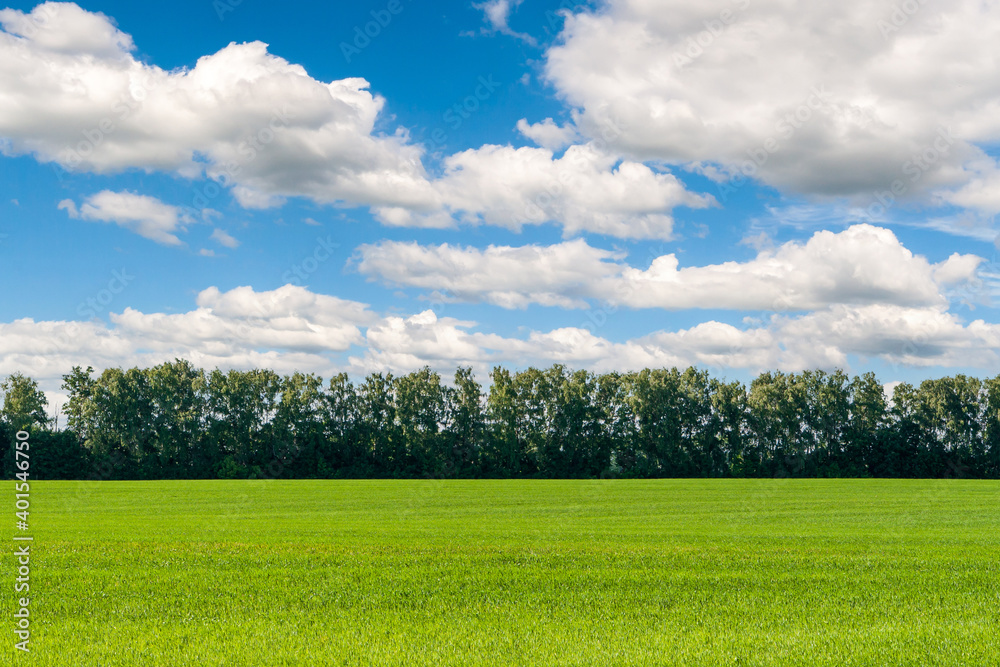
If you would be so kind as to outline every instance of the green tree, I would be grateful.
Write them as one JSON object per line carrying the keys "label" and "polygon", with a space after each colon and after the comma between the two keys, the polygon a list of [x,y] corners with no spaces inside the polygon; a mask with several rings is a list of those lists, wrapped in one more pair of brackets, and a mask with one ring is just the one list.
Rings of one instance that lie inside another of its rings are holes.
{"label": "green tree", "polygon": [[1000,477],[1000,375],[983,382],[983,392],[981,400],[983,404],[983,445],[985,450],[983,458],[983,476],[995,479]]}
{"label": "green tree", "polygon": [[49,423],[46,413],[47,399],[34,380],[20,373],[13,373],[0,384],[0,394],[3,398],[2,410],[0,408],[0,418],[16,430],[46,429]]}
{"label": "green tree", "polygon": [[226,373],[216,369],[209,375],[207,383],[208,433],[217,447],[221,461],[231,473],[240,476],[264,476],[264,469],[273,459],[274,448],[272,423],[276,414],[281,388],[281,378],[270,370],[230,371]]}
{"label": "green tree", "polygon": [[186,361],[178,359],[172,362],[161,364],[147,371],[152,409],[153,444],[158,458],[158,465],[162,476],[184,478],[213,476],[217,461],[216,454],[204,439],[207,415],[206,380],[204,373]]}
{"label": "green tree", "polygon": [[158,476],[158,455],[153,424],[154,408],[148,378],[145,372],[137,368],[123,370],[116,368],[110,368],[101,373],[94,384],[92,393],[89,398],[91,423],[86,444],[99,461],[121,461],[116,467],[122,476],[128,478],[153,478]]}
{"label": "green tree", "polygon": [[747,453],[746,449],[749,435],[749,424],[748,396],[745,386],[739,382],[726,383],[713,379],[711,383],[711,396],[712,410],[717,420],[717,426],[714,435],[718,442],[717,450],[725,457],[724,461],[716,463],[729,475],[740,477],[748,476]]}
{"label": "green tree", "polygon": [[364,477],[372,475],[372,463],[365,448],[361,443],[359,398],[355,388],[345,372],[332,377],[324,395],[323,430],[324,436],[318,456],[317,473],[322,477],[342,476],[353,477]]}
{"label": "green tree", "polygon": [[872,372],[851,380],[850,389],[849,423],[843,450],[844,473],[865,474],[880,477],[901,477],[899,452],[893,451],[889,435],[889,407],[884,388]]}
{"label": "green tree", "polygon": [[397,477],[405,474],[406,462],[406,452],[405,441],[397,426],[393,376],[389,374],[373,373],[368,376],[358,389],[358,431],[359,439],[372,465],[372,471],[375,475]]}
{"label": "green tree", "polygon": [[62,408],[67,417],[67,428],[72,431],[83,441],[88,440],[93,431],[96,418],[93,397],[96,385],[93,367],[88,367],[84,370],[78,366],[74,366],[69,374],[63,376],[62,389],[68,393],[68,399]]}
{"label": "green tree", "polygon": [[486,430],[486,420],[484,410],[484,397],[481,385],[475,379],[472,369],[460,367],[456,370],[453,389],[447,392],[447,442],[450,447],[451,472],[458,476],[472,476],[479,471],[484,453],[484,441]]}
{"label": "green tree", "polygon": [[396,378],[394,384],[397,426],[405,445],[407,460],[407,474],[415,476],[440,477],[449,476],[453,473],[450,448],[446,445],[447,439],[442,436],[441,428],[446,418],[447,397],[439,375],[427,366],[417,371]]}
{"label": "green tree", "polygon": [[509,370],[496,366],[491,373],[492,384],[488,393],[486,411],[488,436],[483,455],[483,471],[487,476],[504,477],[519,477],[528,467],[526,447],[520,431],[520,419],[517,391],[513,377]]}
{"label": "green tree", "polygon": [[319,457],[324,447],[324,413],[325,403],[322,377],[297,372],[281,381],[281,393],[274,420],[274,448],[271,454],[272,460],[269,464],[271,471],[279,471],[285,476],[311,477],[317,474]]}

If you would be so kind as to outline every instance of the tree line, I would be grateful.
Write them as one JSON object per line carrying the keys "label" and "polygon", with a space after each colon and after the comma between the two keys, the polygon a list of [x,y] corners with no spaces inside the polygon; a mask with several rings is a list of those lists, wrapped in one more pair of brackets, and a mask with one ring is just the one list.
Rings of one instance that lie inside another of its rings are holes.
{"label": "tree line", "polygon": [[99,374],[77,366],[63,378],[65,428],[60,430],[46,414],[46,398],[32,379],[16,373],[1,383],[0,442],[8,477],[14,476],[14,435],[19,429],[31,432],[32,477],[46,479],[359,478],[836,477],[1000,477],[1000,377],[984,380],[961,375],[896,386],[889,397],[872,372],[854,378],[841,371],[764,372],[747,385],[719,380],[696,368],[597,374],[559,366],[518,371],[495,367],[486,391],[469,368],[459,368],[449,384],[427,367],[402,376],[374,372],[355,385],[344,373],[325,383],[317,375],[298,373],[283,377],[269,370],[203,371],[183,359],[149,368],[108,369]]}

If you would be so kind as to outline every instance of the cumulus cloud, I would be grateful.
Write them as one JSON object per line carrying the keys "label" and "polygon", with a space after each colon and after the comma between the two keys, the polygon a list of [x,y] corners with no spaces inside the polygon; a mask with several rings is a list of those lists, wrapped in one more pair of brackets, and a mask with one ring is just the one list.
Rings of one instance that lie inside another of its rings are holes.
{"label": "cumulus cloud", "polygon": [[806,243],[789,242],[772,251],[763,251],[752,261],[680,268],[678,259],[673,254],[656,258],[647,270],[628,268],[623,271],[618,301],[633,307],[693,308],[706,307],[757,310],[810,310],[834,304],[891,304],[905,306],[946,305],[946,300],[941,293],[941,282],[952,284],[971,281],[982,258],[969,255],[956,255],[939,264],[932,265],[923,257],[914,255],[904,247],[890,230],[868,225],[855,225],[840,233],[818,231]]}
{"label": "cumulus cloud", "polygon": [[552,118],[546,118],[541,122],[533,124],[528,123],[526,119],[522,118],[517,122],[517,128],[520,133],[538,145],[554,152],[558,151],[574,143],[579,137],[576,128],[570,125],[558,126]]}
{"label": "cumulus cloud", "polygon": [[60,202],[58,208],[66,211],[70,217],[93,221],[113,223],[132,232],[161,244],[175,246],[183,245],[177,233],[186,231],[185,225],[191,224],[195,221],[178,207],[166,204],[154,197],[127,192],[116,192],[104,190],[89,197],[79,209],[73,201],[68,199]]}
{"label": "cumulus cloud", "polygon": [[[662,159],[676,164],[717,165],[730,174],[744,171],[768,184],[795,193],[865,199],[899,181],[902,187],[896,197],[924,197],[934,189],[960,187],[971,178],[962,165],[984,158],[979,147],[1000,139],[1000,93],[993,82],[1000,32],[1000,5],[994,2],[913,3],[919,10],[905,14],[898,5],[852,0],[830,4],[795,0],[707,0],[674,2],[666,12],[661,3],[644,0],[607,0],[598,11],[583,11],[567,17],[560,41],[546,53],[545,76],[575,110],[580,131],[593,136],[610,121],[623,128],[609,143],[636,160]],[[968,203],[979,205],[970,191]]]}
{"label": "cumulus cloud", "polygon": [[382,136],[373,130],[385,100],[370,93],[365,79],[351,78],[325,83],[309,77],[304,68],[269,53],[262,42],[234,44],[199,59],[193,68],[168,71],[135,59],[132,39],[102,14],[87,12],[73,3],[47,3],[28,14],[6,9],[0,15],[0,90],[4,90],[0,126],[8,154],[32,153],[44,162],[55,162],[68,169],[104,173],[129,168],[176,171],[191,176],[205,172],[236,188],[235,193],[247,206],[270,205],[285,196],[302,195],[321,202],[379,203],[412,206],[431,205],[435,202],[420,161],[422,149],[409,143],[405,132]]}
{"label": "cumulus cloud", "polygon": [[151,365],[182,356],[202,366],[229,368],[267,367],[284,372],[310,370],[329,373],[334,366],[329,354],[344,351],[365,340],[360,328],[376,322],[378,318],[364,304],[310,292],[302,287],[288,285],[273,291],[257,292],[246,286],[224,292],[212,287],[198,294],[196,309],[180,314],[144,313],[132,308],[110,315],[110,324],[91,322],[17,320],[0,324],[0,376],[19,371],[45,381],[50,388],[56,388],[59,377],[75,365],[91,365],[97,368],[126,365]]}
{"label": "cumulus cloud", "polygon": [[[174,172],[192,178],[211,177],[218,182],[199,187],[185,207],[201,211],[212,199],[204,193],[221,184],[245,208],[269,208],[297,195],[324,204],[371,206],[384,224],[444,228],[464,222],[511,226],[548,222],[563,224],[568,235],[586,231],[629,238],[668,238],[672,226],[671,209],[677,206],[705,206],[712,198],[688,193],[676,177],[586,146],[573,146],[557,161],[552,153],[576,138],[575,130],[546,121],[518,126],[544,149],[487,146],[448,157],[443,179],[430,179],[423,164],[424,147],[412,143],[404,128],[387,135],[376,130],[386,102],[369,91],[369,82],[358,77],[326,82],[311,78],[304,68],[273,55],[262,42],[234,44],[199,59],[193,68],[168,71],[134,58],[132,39],[104,16],[68,3],[45,3],[28,14],[13,9],[0,13],[0,87],[3,104],[0,108],[0,147],[6,154],[25,154],[75,170],[108,173],[131,168]],[[510,10],[492,2],[491,16],[506,17]]]}
{"label": "cumulus cloud", "polygon": [[963,207],[977,209],[989,214],[1000,213],[1000,170],[995,163],[990,163],[974,175],[970,181],[957,191],[945,194],[944,198],[950,203]]}
{"label": "cumulus cloud", "polygon": [[807,368],[850,368],[851,357],[874,358],[899,365],[995,368],[1000,361],[1000,326],[979,320],[967,323],[941,306],[910,307],[891,305],[838,305],[794,316],[777,314],[762,322],[748,322],[744,328],[711,320],[686,329],[658,331],[617,343],[602,336],[594,318],[582,317],[580,325],[510,337],[482,331],[476,323],[438,315],[429,310],[409,316],[373,314],[367,306],[289,285],[270,292],[256,292],[246,286],[225,292],[210,287],[198,296],[196,309],[180,314],[144,313],[131,308],[111,316],[110,323],[19,320],[0,324],[0,376],[17,371],[28,373],[52,391],[73,365],[112,366],[148,366],[182,356],[206,368],[271,368],[286,374],[298,370],[326,375],[346,369],[358,374],[374,371],[407,372],[426,364],[445,372],[469,364],[484,376],[496,363],[519,366],[559,363],[601,371],[696,364],[720,372],[733,367],[755,371],[770,368],[797,371]]}
{"label": "cumulus cloud", "polygon": [[[601,370],[617,370],[664,366],[683,366],[723,357],[727,360],[752,360],[763,367],[771,361],[770,348],[755,356],[739,350],[734,353],[729,347],[747,344],[761,337],[769,341],[767,334],[758,332],[743,333],[731,326],[712,322],[687,331],[663,333],[622,343],[614,343],[583,327],[565,327],[546,332],[532,331],[524,338],[505,337],[471,330],[475,323],[437,316],[431,309],[409,317],[390,316],[368,330],[366,352],[349,358],[353,372],[360,374],[376,371],[405,372],[426,364],[441,370],[453,369],[458,365],[471,366],[484,376],[496,364],[512,364],[519,367],[562,363],[578,368]],[[727,337],[725,345],[720,346],[720,337]]]}
{"label": "cumulus cloud", "polygon": [[438,246],[421,246],[415,243],[387,242],[359,247],[355,256],[355,267],[362,274],[388,283],[432,290],[440,299],[448,301],[481,301],[507,308],[521,308],[533,303],[549,306],[586,307],[588,297],[593,296],[594,285],[620,273],[622,267],[614,262],[621,255],[591,247],[581,239],[551,246],[491,246],[484,250],[445,244]]}
{"label": "cumulus cloud", "polygon": [[673,174],[657,172],[637,162],[622,162],[589,144],[572,146],[557,160],[549,149],[489,145],[455,154],[446,159],[444,174],[434,185],[451,216],[433,214],[425,221],[410,211],[397,208],[379,210],[379,215],[385,223],[399,225],[444,226],[453,216],[468,224],[489,224],[520,230],[523,225],[557,221],[562,224],[565,236],[589,232],[624,238],[670,239],[673,227],[672,209],[681,206],[703,208],[716,203],[712,197],[690,193]]}
{"label": "cumulus cloud", "polygon": [[577,327],[565,327],[546,332],[533,331],[523,338],[504,337],[470,330],[475,324],[437,316],[429,310],[410,317],[390,316],[368,330],[366,353],[350,357],[350,366],[357,374],[375,371],[406,372],[425,364],[444,371],[466,364],[485,374],[494,364],[547,365],[555,362],[600,371],[695,365],[720,371],[734,367],[757,371],[772,368],[787,370],[850,368],[850,357],[878,358],[891,364],[921,367],[938,366],[966,366],[993,367],[1000,359],[1000,326],[979,320],[964,325],[958,317],[939,308],[910,308],[895,306],[838,306],[794,317],[775,315],[767,322],[743,328],[711,320],[685,330],[657,332],[620,343],[599,336],[592,321]]}
{"label": "cumulus cloud", "polygon": [[812,310],[836,304],[890,304],[909,307],[946,305],[942,289],[975,281],[982,257],[956,254],[935,265],[907,250],[889,229],[857,224],[841,232],[819,231],[804,243],[789,242],[777,248],[761,251],[754,260],[682,268],[674,253],[656,257],[647,269],[636,269],[622,262],[622,255],[592,247],[580,240],[551,246],[491,247],[484,250],[449,245],[421,246],[414,243],[387,242],[359,247],[356,256],[356,268],[364,275],[392,284],[430,290],[443,300],[480,301],[508,308],[522,308],[531,303],[567,307],[586,307],[589,299],[635,308],[687,309],[692,308],[782,311]]}
{"label": "cumulus cloud", "polygon": [[892,305],[874,304],[860,307],[838,306],[794,319],[776,318],[772,325],[786,342],[782,362],[790,368],[823,367],[847,367],[849,353],[866,358],[879,358],[895,364],[917,367],[941,366],[994,368],[1000,359],[1000,325],[978,320],[964,325],[958,316],[941,308],[908,308]]}

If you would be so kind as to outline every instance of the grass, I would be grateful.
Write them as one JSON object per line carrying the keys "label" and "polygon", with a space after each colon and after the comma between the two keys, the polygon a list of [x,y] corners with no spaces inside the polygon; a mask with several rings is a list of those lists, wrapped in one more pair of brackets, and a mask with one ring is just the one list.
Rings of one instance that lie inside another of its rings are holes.
{"label": "grass", "polygon": [[[999,665],[1000,652],[1000,483],[965,481],[793,480],[661,481],[255,481],[32,483],[32,653],[15,655],[15,664],[64,667],[186,665],[810,665]],[[5,557],[6,625],[11,629],[13,560]],[[4,650],[14,653],[9,629]]]}

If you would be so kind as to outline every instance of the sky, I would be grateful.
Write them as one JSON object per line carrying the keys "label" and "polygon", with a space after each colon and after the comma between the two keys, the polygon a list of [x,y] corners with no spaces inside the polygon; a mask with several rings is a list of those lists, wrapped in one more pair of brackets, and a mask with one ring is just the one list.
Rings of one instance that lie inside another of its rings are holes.
{"label": "sky", "polygon": [[278,4],[257,0],[183,0],[176,2],[13,3],[0,12],[0,373],[25,372],[55,397],[70,367],[151,366],[180,356],[208,369],[268,367],[282,373],[407,373],[427,364],[447,377],[459,366],[472,366],[484,382],[491,368],[564,365],[598,371],[694,365],[745,382],[763,370],[843,369],[853,374],[873,371],[885,384],[962,373],[992,377],[1000,368],[1000,235],[995,217],[1000,208],[1000,1],[665,0],[422,2],[410,0]]}

